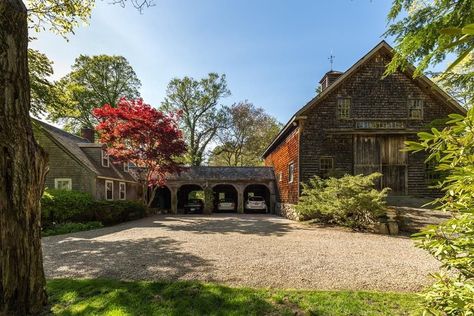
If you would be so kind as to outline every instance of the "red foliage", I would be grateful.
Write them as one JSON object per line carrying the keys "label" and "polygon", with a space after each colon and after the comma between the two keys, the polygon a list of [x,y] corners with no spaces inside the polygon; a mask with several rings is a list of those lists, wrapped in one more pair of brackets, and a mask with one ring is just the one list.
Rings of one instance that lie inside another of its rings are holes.
{"label": "red foliage", "polygon": [[130,100],[122,98],[115,108],[107,104],[102,107],[93,110],[93,115],[97,117],[100,122],[96,128],[100,135],[100,141],[108,146],[108,154],[118,162],[130,162],[144,171],[145,176],[148,186],[160,185],[164,184],[165,174],[179,172],[182,167],[175,161],[176,157],[183,155],[186,151],[186,146],[182,136],[182,132],[178,127],[176,114],[166,114],[144,103],[142,99]]}

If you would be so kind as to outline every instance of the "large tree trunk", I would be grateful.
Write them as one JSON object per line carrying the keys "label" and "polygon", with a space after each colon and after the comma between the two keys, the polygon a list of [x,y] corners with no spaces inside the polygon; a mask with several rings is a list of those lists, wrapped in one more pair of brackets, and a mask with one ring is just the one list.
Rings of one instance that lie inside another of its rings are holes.
{"label": "large tree trunk", "polygon": [[20,315],[41,313],[46,303],[45,280],[42,262],[42,254],[40,236],[40,198],[43,192],[46,169],[46,155],[35,142],[29,116],[30,96],[27,56],[28,34],[26,9],[21,0],[0,0],[0,315]]}

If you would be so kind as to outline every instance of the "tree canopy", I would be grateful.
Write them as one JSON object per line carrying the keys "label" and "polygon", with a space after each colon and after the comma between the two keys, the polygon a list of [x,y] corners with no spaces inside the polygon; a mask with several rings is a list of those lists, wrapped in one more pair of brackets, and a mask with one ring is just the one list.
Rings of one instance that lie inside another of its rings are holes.
{"label": "tree canopy", "polygon": [[167,95],[162,105],[162,109],[169,112],[179,112],[182,117],[180,121],[180,126],[184,132],[185,139],[188,147],[186,158],[188,164],[197,166],[202,164],[207,149],[209,145],[215,138],[219,130],[225,127],[226,121],[226,114],[219,102],[221,99],[230,95],[225,76],[214,73],[210,73],[207,77],[197,80],[191,77],[177,78],[173,79],[168,85],[167,90]]}
{"label": "tree canopy", "polygon": [[218,144],[213,150],[210,156],[209,164],[214,165],[239,166],[254,166],[263,164],[261,156],[265,148],[280,130],[282,126],[277,120],[266,113],[263,108],[256,107],[251,103],[244,101],[225,108],[226,116],[226,128],[219,131],[218,136]]}
{"label": "tree canopy", "polygon": [[93,109],[108,104],[114,107],[122,97],[131,99],[140,97],[139,90],[141,83],[133,69],[125,58],[121,56],[114,56],[104,55],[92,56],[80,55],[75,61],[69,74],[59,80],[56,85],[62,96],[61,106],[48,108],[49,113],[48,118],[55,122],[63,122],[67,130],[76,131],[83,127],[88,127],[92,128],[96,126],[97,121],[92,114]]}
{"label": "tree canopy", "polygon": [[175,158],[185,153],[186,149],[181,132],[178,127],[177,118],[175,113],[166,114],[144,103],[141,99],[135,100],[129,100],[122,98],[115,108],[107,104],[102,107],[94,109],[93,114],[101,121],[96,128],[100,135],[100,141],[108,145],[108,153],[115,161],[123,163],[131,163],[144,173],[143,179],[147,186],[151,187],[153,193],[147,202],[151,203],[158,186],[164,183],[166,173],[175,173],[181,169]]}
{"label": "tree canopy", "polygon": [[472,71],[454,71],[456,66],[462,63],[465,68],[472,69],[474,65],[473,51],[474,47],[474,1],[440,0],[423,1],[415,0],[394,0],[392,7],[388,15],[390,24],[385,34],[395,38],[396,48],[397,53],[388,66],[387,73],[392,73],[401,68],[405,68],[408,64],[407,62],[418,64],[414,75],[418,76],[431,67],[453,59],[438,79],[442,86],[455,87],[466,91],[471,96],[474,92],[474,80]]}

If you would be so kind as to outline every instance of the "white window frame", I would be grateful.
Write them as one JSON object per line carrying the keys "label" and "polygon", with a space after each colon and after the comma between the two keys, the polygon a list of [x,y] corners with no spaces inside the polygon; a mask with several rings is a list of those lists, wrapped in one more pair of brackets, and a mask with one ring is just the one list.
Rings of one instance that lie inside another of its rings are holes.
{"label": "white window frame", "polygon": [[[102,167],[109,167],[110,163],[109,158],[109,156],[106,150],[102,149],[101,152],[101,161]],[[106,164],[104,164],[104,161],[106,161]]]}
{"label": "white window frame", "polygon": [[290,162],[288,165],[288,183],[293,183],[294,181],[294,162]]}
{"label": "white window frame", "polygon": [[[105,180],[105,200],[112,201],[114,196],[114,181],[110,180]],[[112,187],[111,194],[111,198],[109,199],[107,194],[108,192],[108,186],[109,182],[111,185],[111,189]]]}
{"label": "white window frame", "polygon": [[279,181],[280,182],[282,182],[283,176],[282,171],[280,171],[278,175]]}
{"label": "white window frame", "polygon": [[65,181],[63,182],[68,182],[68,188],[64,190],[68,190],[68,191],[72,190],[72,179],[70,178],[56,178],[55,177],[54,182],[55,189],[59,189],[58,186],[59,182]]}
{"label": "white window frame", "polygon": [[129,172],[129,162],[124,162],[123,167],[123,171],[125,172]]}
{"label": "white window frame", "polygon": [[[119,200],[126,200],[127,192],[126,187],[126,183],[124,182],[119,182]],[[123,199],[122,196],[122,192],[123,194]],[[123,191],[122,189],[123,187]]]}

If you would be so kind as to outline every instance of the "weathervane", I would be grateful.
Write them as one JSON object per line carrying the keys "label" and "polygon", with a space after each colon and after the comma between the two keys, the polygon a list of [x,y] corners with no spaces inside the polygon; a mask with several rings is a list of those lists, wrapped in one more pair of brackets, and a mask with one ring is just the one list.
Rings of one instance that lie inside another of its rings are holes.
{"label": "weathervane", "polygon": [[332,52],[331,50],[331,54],[329,58],[328,59],[330,62],[330,66],[331,64],[330,70],[333,71],[333,65],[335,57]]}

